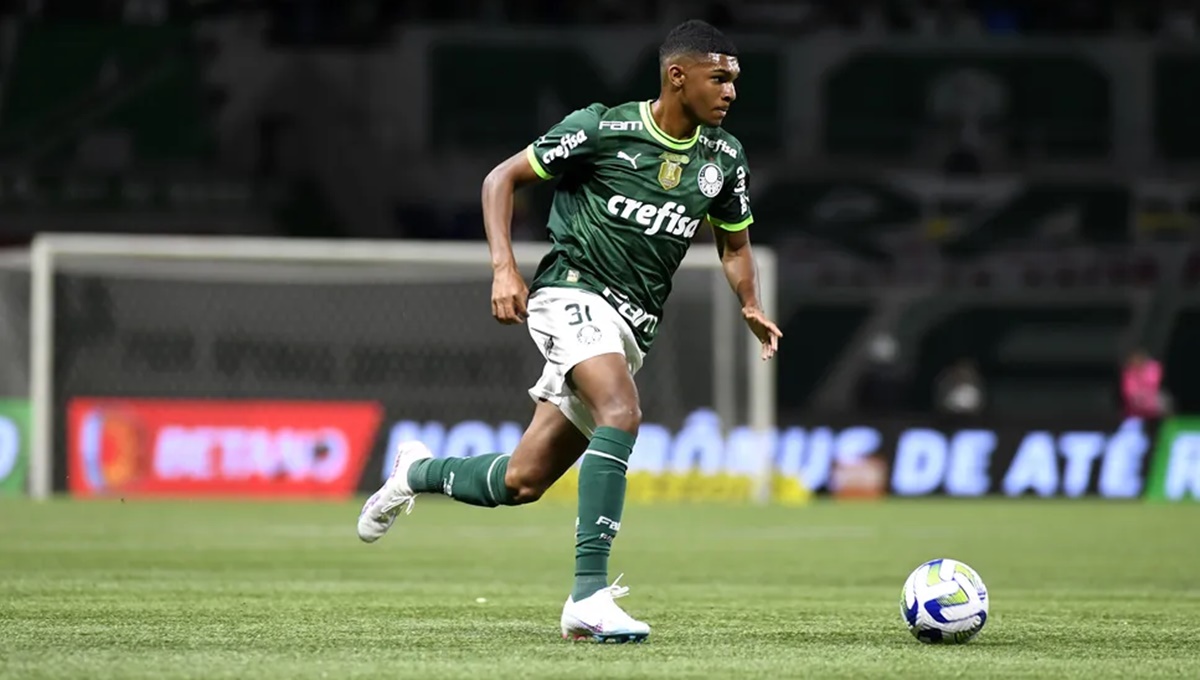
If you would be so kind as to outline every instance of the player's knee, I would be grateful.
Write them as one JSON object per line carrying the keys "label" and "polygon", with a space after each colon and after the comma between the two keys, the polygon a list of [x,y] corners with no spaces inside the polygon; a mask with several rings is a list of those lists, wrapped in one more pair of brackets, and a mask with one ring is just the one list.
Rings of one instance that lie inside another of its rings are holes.
{"label": "player's knee", "polygon": [[636,435],[641,423],[642,417],[640,406],[636,400],[614,400],[597,409],[595,416],[596,425],[619,429]]}
{"label": "player's knee", "polygon": [[506,471],[504,482],[515,504],[526,504],[534,502],[541,498],[550,485],[545,475],[536,470],[529,468],[514,467],[510,464]]}

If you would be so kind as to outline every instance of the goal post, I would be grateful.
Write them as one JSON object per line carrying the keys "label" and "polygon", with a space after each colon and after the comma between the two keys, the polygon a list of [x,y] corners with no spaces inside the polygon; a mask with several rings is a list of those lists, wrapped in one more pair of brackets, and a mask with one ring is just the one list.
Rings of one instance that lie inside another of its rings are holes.
{"label": "goal post", "polygon": [[[31,496],[45,498],[66,485],[68,409],[75,400],[101,398],[140,400],[376,400],[385,405],[385,430],[390,422],[525,422],[530,407],[525,391],[539,376],[542,360],[526,331],[498,325],[490,318],[490,261],[486,242],[327,240],[254,238],[45,234],[35,237],[30,253],[30,397],[32,412],[29,481]],[[775,428],[775,362],[762,362],[711,243],[695,243],[678,271],[661,332],[638,378],[645,419],[677,430],[697,411],[715,412],[725,433],[737,428],[763,434]],[[770,248],[755,246],[763,305],[770,316],[775,314],[777,265]],[[752,486],[752,500],[769,499],[773,459],[765,444]],[[514,243],[517,262],[528,280],[549,244]]]}

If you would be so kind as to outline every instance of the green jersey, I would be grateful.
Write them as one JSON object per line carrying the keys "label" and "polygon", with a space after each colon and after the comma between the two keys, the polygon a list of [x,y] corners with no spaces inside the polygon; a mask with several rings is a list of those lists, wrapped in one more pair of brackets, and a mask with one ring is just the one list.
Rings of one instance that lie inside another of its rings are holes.
{"label": "green jersey", "polygon": [[627,319],[642,350],[647,352],[655,337],[674,275],[703,220],[729,232],[745,229],[752,221],[747,185],[749,172],[743,148],[735,138],[720,128],[702,127],[688,140],[673,139],[659,129],[651,115],[649,102],[640,101],[611,108],[596,103],[570,114],[527,148],[527,158],[541,178],[559,177],[548,225],[552,248],[540,263],[530,290],[546,287],[576,287],[603,295]]}

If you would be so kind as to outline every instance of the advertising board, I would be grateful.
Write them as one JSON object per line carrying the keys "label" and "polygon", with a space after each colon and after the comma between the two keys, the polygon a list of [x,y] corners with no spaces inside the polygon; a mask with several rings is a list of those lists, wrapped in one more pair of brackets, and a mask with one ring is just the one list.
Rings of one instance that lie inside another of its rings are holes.
{"label": "advertising board", "polygon": [[383,411],[375,402],[328,402],[120,399],[76,398],[68,404],[68,488],[74,496],[222,496],[346,498],[354,493],[374,441]]}

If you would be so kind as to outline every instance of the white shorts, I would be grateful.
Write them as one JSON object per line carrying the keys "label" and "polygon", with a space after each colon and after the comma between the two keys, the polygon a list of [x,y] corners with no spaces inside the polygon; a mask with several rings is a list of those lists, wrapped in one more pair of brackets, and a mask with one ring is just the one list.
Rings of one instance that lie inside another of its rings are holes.
{"label": "white shorts", "polygon": [[541,377],[529,391],[531,398],[551,402],[590,440],[595,428],[594,420],[589,410],[567,384],[567,374],[575,366],[587,359],[607,353],[617,353],[624,356],[630,374],[634,375],[641,367],[644,356],[628,324],[604,298],[592,292],[571,288],[544,288],[536,291],[529,297],[527,325],[530,333],[546,361]]}

